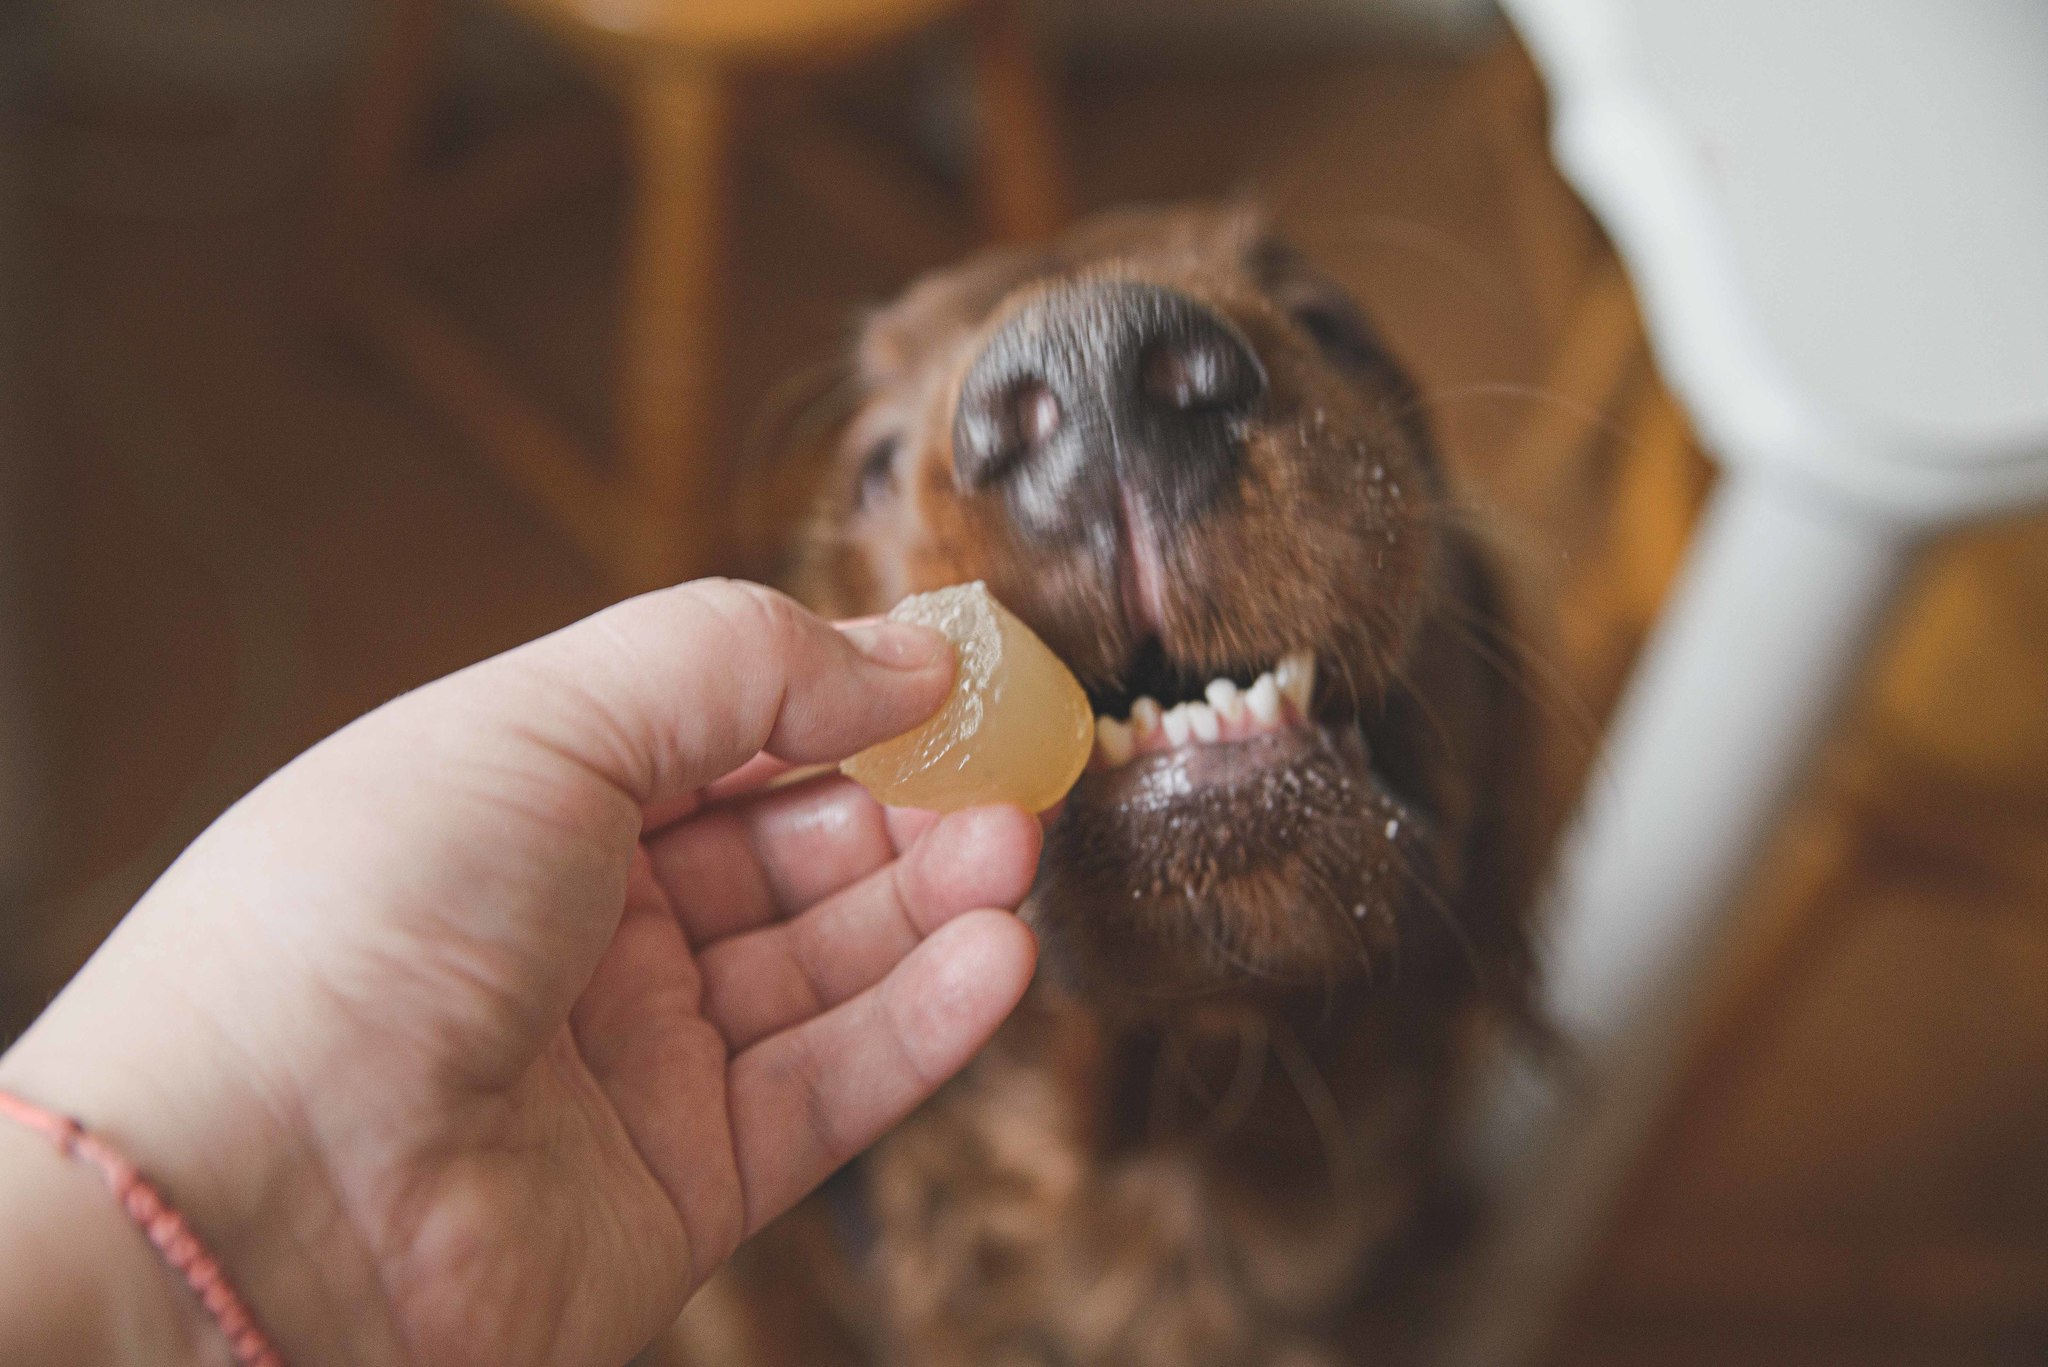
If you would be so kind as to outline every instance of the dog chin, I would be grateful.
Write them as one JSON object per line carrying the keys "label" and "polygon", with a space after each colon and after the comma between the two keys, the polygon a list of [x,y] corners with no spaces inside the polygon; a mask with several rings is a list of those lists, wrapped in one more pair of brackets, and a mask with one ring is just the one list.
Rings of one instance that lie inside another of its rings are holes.
{"label": "dog chin", "polygon": [[1372,974],[1396,953],[1401,908],[1415,889],[1427,841],[1426,822],[1377,778],[1357,723],[1303,720],[1241,739],[1173,746],[1083,774],[1049,837],[1033,914],[1052,960],[1070,965],[1062,976],[1087,991],[1133,1002],[1330,987]]}

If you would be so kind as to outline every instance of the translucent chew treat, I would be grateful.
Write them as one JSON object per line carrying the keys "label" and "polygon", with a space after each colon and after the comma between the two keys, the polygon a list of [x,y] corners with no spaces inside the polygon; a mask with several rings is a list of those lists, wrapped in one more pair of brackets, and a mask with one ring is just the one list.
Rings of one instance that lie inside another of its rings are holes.
{"label": "translucent chew treat", "polygon": [[905,598],[887,617],[940,630],[954,643],[958,660],[954,689],[935,717],[916,729],[861,752],[842,763],[842,770],[887,804],[943,811],[990,803],[1014,803],[1036,813],[1050,807],[1066,794],[1086,766],[1093,748],[1094,726],[1091,704],[1075,678],[1043,642],[975,581]]}

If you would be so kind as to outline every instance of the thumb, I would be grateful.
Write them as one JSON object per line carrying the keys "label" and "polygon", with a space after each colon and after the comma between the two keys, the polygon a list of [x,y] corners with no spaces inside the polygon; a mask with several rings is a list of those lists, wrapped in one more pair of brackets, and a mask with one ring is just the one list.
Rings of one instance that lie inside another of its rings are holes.
{"label": "thumb", "polygon": [[645,807],[689,795],[764,750],[791,763],[833,761],[915,726],[936,712],[952,683],[955,656],[941,634],[901,623],[865,622],[838,630],[781,593],[743,581],[706,579],[642,595],[426,687],[398,704],[453,710],[467,727],[506,728],[585,768]]}

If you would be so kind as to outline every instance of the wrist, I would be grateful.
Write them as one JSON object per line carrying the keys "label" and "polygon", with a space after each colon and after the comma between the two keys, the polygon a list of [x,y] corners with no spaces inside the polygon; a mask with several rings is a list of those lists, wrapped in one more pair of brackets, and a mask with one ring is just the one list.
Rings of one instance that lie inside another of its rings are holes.
{"label": "wrist", "polygon": [[94,1171],[61,1153],[47,1138],[12,1122],[0,1121],[0,1358],[51,1364],[189,1364],[193,1367],[233,1367],[228,1347],[194,1296],[161,1261]]}
{"label": "wrist", "polygon": [[[236,1070],[221,1041],[207,1039],[204,1023],[159,997],[144,1029],[127,1032],[114,1023],[135,1020],[133,998],[116,1011],[118,971],[96,976],[88,969],[0,1062],[0,1089],[77,1120],[131,1161],[179,1211],[288,1364],[403,1362],[391,1335],[380,1286],[311,1146]],[[45,1163],[69,1169],[63,1188],[96,1206],[130,1255],[120,1263],[132,1275],[137,1262],[184,1316],[183,1329],[199,1356],[134,1359],[231,1363],[222,1332],[93,1170],[61,1156],[41,1135],[25,1135],[45,1150]]]}

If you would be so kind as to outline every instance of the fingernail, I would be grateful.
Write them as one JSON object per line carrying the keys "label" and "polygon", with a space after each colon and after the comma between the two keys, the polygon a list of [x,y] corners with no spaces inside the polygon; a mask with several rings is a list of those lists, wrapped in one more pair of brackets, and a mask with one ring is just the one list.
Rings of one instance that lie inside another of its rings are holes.
{"label": "fingernail", "polygon": [[843,635],[865,657],[887,667],[908,671],[924,670],[950,655],[951,647],[945,635],[931,629],[906,623],[882,621],[841,627]]}

